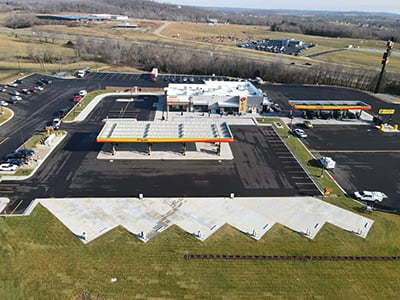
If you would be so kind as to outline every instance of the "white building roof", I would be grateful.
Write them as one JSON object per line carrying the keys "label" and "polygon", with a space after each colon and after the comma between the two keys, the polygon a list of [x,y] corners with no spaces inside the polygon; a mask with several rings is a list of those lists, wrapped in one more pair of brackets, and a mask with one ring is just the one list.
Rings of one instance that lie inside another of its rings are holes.
{"label": "white building roof", "polygon": [[129,143],[138,142],[233,142],[233,136],[228,125],[224,122],[216,122],[208,120],[201,121],[197,119],[195,122],[187,121],[138,121],[135,119],[108,119],[97,137],[97,142],[111,142],[116,143],[131,142]]}
{"label": "white building roof", "polygon": [[247,97],[252,96],[261,97],[263,96],[255,86],[249,82],[233,81],[205,81],[205,84],[169,84],[167,90],[167,97],[180,97],[178,98],[201,96],[234,96]]}

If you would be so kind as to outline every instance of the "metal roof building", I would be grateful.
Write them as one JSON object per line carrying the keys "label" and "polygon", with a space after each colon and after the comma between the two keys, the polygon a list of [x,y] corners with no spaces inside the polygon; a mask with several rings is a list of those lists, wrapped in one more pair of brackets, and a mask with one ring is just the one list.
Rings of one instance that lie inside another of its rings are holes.
{"label": "metal roof building", "polygon": [[234,138],[229,127],[225,122],[205,121],[196,120],[196,122],[180,121],[138,121],[135,119],[108,119],[97,137],[97,142],[104,143],[172,143],[203,142],[217,143],[220,142],[233,142]]}

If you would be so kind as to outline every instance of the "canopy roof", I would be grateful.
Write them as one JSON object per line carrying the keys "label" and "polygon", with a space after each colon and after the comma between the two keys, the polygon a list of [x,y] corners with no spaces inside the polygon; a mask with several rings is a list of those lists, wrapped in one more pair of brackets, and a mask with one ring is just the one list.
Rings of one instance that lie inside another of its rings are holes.
{"label": "canopy roof", "polygon": [[372,107],[366,103],[361,101],[349,100],[289,100],[289,104],[295,109],[304,110],[370,110]]}
{"label": "canopy roof", "polygon": [[233,142],[233,136],[228,125],[224,122],[220,122],[208,120],[184,121],[138,121],[135,119],[108,119],[97,137],[97,142],[128,143],[147,142],[151,143],[168,142]]}

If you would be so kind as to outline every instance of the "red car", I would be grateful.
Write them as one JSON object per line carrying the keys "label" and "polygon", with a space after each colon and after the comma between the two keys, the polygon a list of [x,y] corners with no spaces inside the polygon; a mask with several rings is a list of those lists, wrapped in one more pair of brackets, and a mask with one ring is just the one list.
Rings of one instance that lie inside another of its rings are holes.
{"label": "red car", "polygon": [[31,93],[36,93],[39,91],[37,89],[33,88],[29,90]]}
{"label": "red car", "polygon": [[76,103],[80,101],[83,97],[79,95],[75,95],[77,96],[74,96],[73,101],[74,102]]}

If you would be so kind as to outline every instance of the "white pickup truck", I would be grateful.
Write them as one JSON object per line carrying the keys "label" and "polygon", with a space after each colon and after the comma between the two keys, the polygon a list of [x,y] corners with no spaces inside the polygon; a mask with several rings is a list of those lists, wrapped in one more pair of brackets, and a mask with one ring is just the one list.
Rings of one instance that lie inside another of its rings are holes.
{"label": "white pickup truck", "polygon": [[355,198],[358,200],[375,202],[375,203],[384,201],[383,200],[383,199],[388,198],[387,195],[381,192],[377,191],[356,191],[354,194]]}

